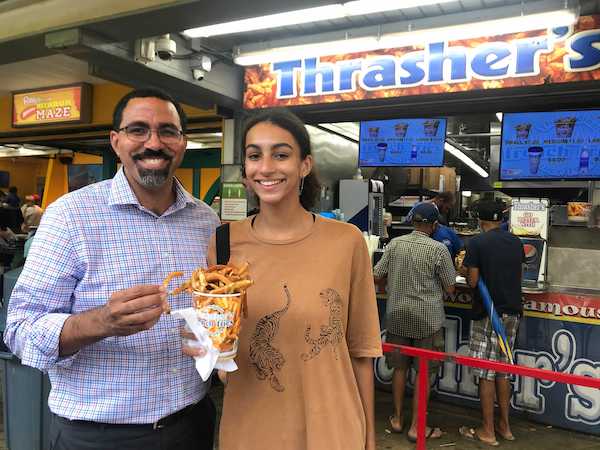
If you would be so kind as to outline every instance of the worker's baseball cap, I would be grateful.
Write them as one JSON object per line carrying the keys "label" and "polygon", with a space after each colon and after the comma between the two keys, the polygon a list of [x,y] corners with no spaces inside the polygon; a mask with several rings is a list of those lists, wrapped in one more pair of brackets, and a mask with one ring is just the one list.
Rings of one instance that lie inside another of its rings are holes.
{"label": "worker's baseball cap", "polygon": [[412,221],[414,222],[433,223],[439,220],[439,213],[437,207],[431,203],[424,202],[415,206],[413,210],[413,216]]}
{"label": "worker's baseball cap", "polygon": [[477,213],[480,220],[489,221],[501,221],[503,217],[503,213],[506,208],[504,204],[499,202],[493,201],[483,201],[478,204],[476,208]]}

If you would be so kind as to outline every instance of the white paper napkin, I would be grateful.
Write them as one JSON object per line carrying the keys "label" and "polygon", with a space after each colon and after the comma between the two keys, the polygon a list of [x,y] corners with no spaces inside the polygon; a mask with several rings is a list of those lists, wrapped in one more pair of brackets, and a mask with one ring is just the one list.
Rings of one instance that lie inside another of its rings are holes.
{"label": "white paper napkin", "polygon": [[201,323],[194,308],[189,308],[174,310],[171,313],[174,317],[184,319],[191,330],[197,339],[197,342],[190,341],[191,346],[201,346],[207,350],[205,355],[201,357],[195,357],[195,366],[203,381],[207,381],[213,370],[218,369],[230,372],[237,370],[237,365],[233,359],[222,361],[218,361],[219,351],[213,344],[206,329]]}

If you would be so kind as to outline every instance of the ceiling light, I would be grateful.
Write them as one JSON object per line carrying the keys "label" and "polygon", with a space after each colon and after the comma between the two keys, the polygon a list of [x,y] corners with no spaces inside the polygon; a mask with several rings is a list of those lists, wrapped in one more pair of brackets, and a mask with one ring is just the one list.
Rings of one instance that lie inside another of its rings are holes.
{"label": "ceiling light", "polygon": [[376,37],[364,37],[366,38],[347,39],[322,43],[308,44],[298,46],[282,47],[261,51],[241,53],[234,58],[234,62],[239,65],[246,66],[272,62],[291,60],[305,57],[306,55],[317,56],[323,56],[333,54],[341,54],[365,52],[380,48],[380,44]]}
{"label": "ceiling light", "polygon": [[213,141],[215,142],[206,142],[190,141],[188,140],[187,144],[186,149],[192,150],[203,149],[213,149],[221,147],[221,142]]}
{"label": "ceiling light", "polygon": [[13,157],[36,156],[48,156],[57,152],[56,150],[43,150],[29,149],[22,146],[16,148],[14,147],[0,146],[0,158],[5,157]]}
{"label": "ceiling light", "polygon": [[268,29],[301,24],[318,22],[359,15],[363,15],[394,10],[398,10],[435,4],[445,3],[457,0],[406,0],[401,3],[396,0],[358,0],[345,3],[341,3],[274,14],[239,20],[185,30],[184,34],[192,38],[207,37],[239,33]]}
{"label": "ceiling light", "polygon": [[359,0],[357,1],[351,1],[343,4],[347,16],[366,15],[381,12],[404,9],[421,7],[436,4],[448,3],[456,0],[404,0],[400,2],[397,0],[383,0],[379,1],[371,0]]}
{"label": "ceiling light", "polygon": [[316,16],[321,20],[329,20],[341,17],[344,8],[339,4],[325,6],[287,12],[245,19],[186,30],[185,29],[184,34],[191,38],[208,37],[261,30],[278,27],[314,22]]}
{"label": "ceiling light", "polygon": [[435,42],[441,39],[447,41],[468,39],[486,36],[493,36],[572,25],[577,19],[578,15],[574,11],[563,9],[554,11],[523,15],[513,17],[435,28],[384,34],[380,36],[374,36],[314,43],[281,47],[264,50],[241,52],[234,58],[235,63],[241,65],[251,65],[303,58],[307,55],[313,56],[321,56],[371,51],[386,48],[397,48],[415,45],[421,45],[425,42]]}
{"label": "ceiling light", "polygon": [[458,159],[482,177],[485,178],[489,177],[488,171],[486,171],[474,161],[463,152],[456,147],[446,141],[444,145],[445,150]]}
{"label": "ceiling light", "polygon": [[339,122],[337,123],[320,123],[319,127],[333,132],[351,139],[358,142],[359,138],[359,124],[355,122]]}
{"label": "ceiling light", "polygon": [[499,122],[502,122],[503,117],[503,113],[502,112],[498,112],[497,111],[496,116]]}

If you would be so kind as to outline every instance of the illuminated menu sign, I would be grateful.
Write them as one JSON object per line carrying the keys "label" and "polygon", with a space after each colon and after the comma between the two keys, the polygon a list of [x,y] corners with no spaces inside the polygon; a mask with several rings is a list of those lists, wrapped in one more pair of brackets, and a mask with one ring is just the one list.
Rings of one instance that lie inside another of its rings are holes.
{"label": "illuminated menu sign", "polygon": [[589,179],[600,178],[600,110],[588,110],[586,111],[566,111],[505,114],[503,118],[502,144],[500,158],[500,180],[553,179]]}
{"label": "illuminated menu sign", "polygon": [[392,166],[415,167],[436,167],[443,166],[444,158],[444,146],[446,131],[446,119],[435,118],[431,119],[401,119],[360,122],[359,159],[359,166]]}
{"label": "illuminated menu sign", "polygon": [[51,124],[74,123],[89,123],[91,118],[91,85],[82,83],[81,84],[16,92],[12,95],[12,127],[25,127]]}

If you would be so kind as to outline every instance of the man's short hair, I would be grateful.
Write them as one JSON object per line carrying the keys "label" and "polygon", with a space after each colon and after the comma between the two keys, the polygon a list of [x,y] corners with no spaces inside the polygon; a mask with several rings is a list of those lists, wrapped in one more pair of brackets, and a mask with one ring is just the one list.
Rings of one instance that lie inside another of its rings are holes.
{"label": "man's short hair", "polygon": [[439,212],[436,206],[431,203],[427,202],[423,202],[416,205],[413,210],[412,221],[414,223],[427,223],[431,224],[439,220]]}
{"label": "man's short hair", "polygon": [[115,131],[121,127],[123,112],[129,101],[135,98],[157,98],[173,104],[179,116],[182,131],[186,134],[187,128],[187,116],[180,104],[176,101],[168,94],[160,89],[152,88],[143,88],[141,89],[136,89],[130,92],[121,98],[115,107],[113,114],[113,122],[112,126]]}
{"label": "man's short hair", "polygon": [[441,192],[436,195],[435,195],[434,199],[438,199],[442,201],[443,203],[448,204],[453,204],[455,201],[455,196],[453,192],[449,191],[443,191],[445,192]]}
{"label": "man's short hair", "polygon": [[482,201],[477,204],[476,209],[477,214],[479,219],[485,221],[497,222],[503,220],[503,213],[506,208],[505,204],[495,201]]}

